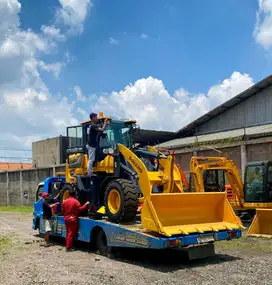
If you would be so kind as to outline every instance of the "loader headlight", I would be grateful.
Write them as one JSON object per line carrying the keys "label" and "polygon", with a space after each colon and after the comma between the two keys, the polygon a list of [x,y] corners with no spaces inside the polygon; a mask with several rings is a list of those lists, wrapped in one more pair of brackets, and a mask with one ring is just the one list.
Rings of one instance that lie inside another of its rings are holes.
{"label": "loader headlight", "polygon": [[114,149],[112,148],[106,148],[108,149],[103,149],[103,153],[106,154],[113,154],[114,153]]}

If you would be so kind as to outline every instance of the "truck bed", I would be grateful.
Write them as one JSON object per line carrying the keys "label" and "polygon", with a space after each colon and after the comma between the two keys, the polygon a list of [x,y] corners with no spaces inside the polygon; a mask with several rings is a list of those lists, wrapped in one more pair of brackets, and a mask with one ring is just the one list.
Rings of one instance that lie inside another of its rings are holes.
{"label": "truck bed", "polygon": [[[177,235],[169,237],[166,237],[153,232],[148,232],[143,229],[140,222],[125,224],[114,224],[104,219],[100,220],[94,220],[87,217],[79,217],[79,229],[77,239],[84,242],[90,242],[93,236],[97,230],[102,229],[105,233],[108,246],[113,247],[147,248],[157,249],[174,248],[179,248],[210,243],[214,243],[216,241],[228,240],[236,238],[240,238],[242,234],[241,230],[222,230],[184,235]],[[53,216],[52,223],[52,235],[64,237],[66,236],[66,230],[63,216]],[[44,226],[41,220],[40,223],[40,232],[44,233]]]}

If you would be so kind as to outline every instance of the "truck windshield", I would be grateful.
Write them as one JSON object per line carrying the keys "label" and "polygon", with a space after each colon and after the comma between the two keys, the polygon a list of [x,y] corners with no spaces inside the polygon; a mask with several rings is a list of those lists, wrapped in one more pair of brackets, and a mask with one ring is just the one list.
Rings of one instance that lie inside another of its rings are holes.
{"label": "truck windshield", "polygon": [[112,121],[108,126],[105,131],[106,135],[102,140],[103,140],[103,145],[112,145],[116,143],[122,144],[129,148],[132,147],[133,142],[132,137],[132,124],[130,123],[125,123],[121,121]]}
{"label": "truck windshield", "polygon": [[256,166],[248,166],[246,170],[246,174],[244,187],[245,195],[245,201],[248,202],[263,202],[265,199],[264,175],[264,166],[258,166],[254,165]]}

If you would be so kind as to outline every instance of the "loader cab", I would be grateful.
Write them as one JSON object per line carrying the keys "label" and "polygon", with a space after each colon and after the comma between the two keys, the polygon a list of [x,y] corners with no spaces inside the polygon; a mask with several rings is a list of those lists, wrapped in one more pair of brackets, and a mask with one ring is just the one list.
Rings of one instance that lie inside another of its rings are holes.
{"label": "loader cab", "polygon": [[224,170],[223,170],[208,169],[203,171],[203,180],[205,192],[224,192],[225,190],[225,174]]}
{"label": "loader cab", "polygon": [[272,202],[272,162],[268,161],[261,162],[254,162],[248,163],[245,171],[244,186],[244,196],[245,202],[249,202],[253,203],[264,202],[262,203]]}
{"label": "loader cab", "polygon": [[[97,138],[98,142],[98,146],[96,152],[96,161],[102,161],[108,154],[112,154],[116,149],[117,144],[122,144],[128,148],[132,148],[133,144],[133,130],[136,129],[136,121],[128,120],[129,121],[110,120],[110,121],[106,129],[103,133],[99,134]],[[76,126],[72,126],[67,128],[68,145],[67,150],[68,154],[87,153],[86,145],[87,145],[90,121],[86,121]],[[101,120],[101,124],[103,124],[103,120]]]}

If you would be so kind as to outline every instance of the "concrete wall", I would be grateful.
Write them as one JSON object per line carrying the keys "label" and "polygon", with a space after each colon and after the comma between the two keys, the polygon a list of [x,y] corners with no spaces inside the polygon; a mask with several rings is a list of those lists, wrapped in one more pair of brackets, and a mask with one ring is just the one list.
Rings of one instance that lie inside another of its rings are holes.
{"label": "concrete wall", "polygon": [[221,114],[213,118],[196,129],[194,134],[196,135],[222,131],[227,130],[260,124],[264,124],[272,121],[272,86],[269,86],[251,97],[233,107]]}
{"label": "concrete wall", "polygon": [[32,143],[32,156],[33,164],[37,167],[41,167],[53,165],[57,165],[65,163],[66,158],[67,138],[62,136],[58,136],[60,137],[52,138]]}
{"label": "concrete wall", "polygon": [[[37,189],[38,183],[48,177],[52,176],[54,173],[65,170],[65,165],[61,165],[57,166],[53,166],[45,168],[30,169],[17,171],[4,172],[0,172],[0,206],[19,206],[32,205],[35,200],[36,191]],[[23,195],[25,190],[29,196],[26,200]]]}

